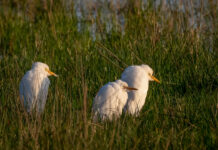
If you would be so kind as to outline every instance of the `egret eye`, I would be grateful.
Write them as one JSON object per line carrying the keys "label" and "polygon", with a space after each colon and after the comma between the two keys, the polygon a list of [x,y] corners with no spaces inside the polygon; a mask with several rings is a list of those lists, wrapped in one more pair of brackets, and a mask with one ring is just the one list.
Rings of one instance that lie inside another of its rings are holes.
{"label": "egret eye", "polygon": [[49,75],[51,75],[57,77],[59,76],[57,75],[53,72],[51,71],[47,68],[45,68],[45,71],[49,73]]}

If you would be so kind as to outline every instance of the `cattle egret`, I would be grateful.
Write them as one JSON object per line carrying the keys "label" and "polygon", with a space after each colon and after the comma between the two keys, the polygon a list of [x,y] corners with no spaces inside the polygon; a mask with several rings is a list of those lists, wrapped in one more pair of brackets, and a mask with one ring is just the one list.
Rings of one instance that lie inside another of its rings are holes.
{"label": "cattle egret", "polygon": [[110,120],[110,122],[113,118],[116,119],[122,114],[123,107],[124,107],[127,101],[128,96],[127,91],[132,90],[137,90],[137,89],[129,87],[127,83],[121,80],[117,80],[114,82],[110,82],[103,86],[99,91],[94,99],[92,110],[93,110],[94,114],[93,120],[96,122],[98,120],[98,116],[102,121],[106,120]]}
{"label": "cattle egret", "polygon": [[143,65],[145,64],[141,65],[130,66],[125,69],[121,76],[121,80],[126,81],[129,86],[134,87],[138,89],[137,91],[132,91],[128,93],[128,98],[126,106],[124,107],[124,111],[132,115],[139,115],[139,113],[143,106],[144,105],[147,94],[147,93],[149,86],[149,81],[155,81],[159,83],[161,82],[151,74],[153,74],[153,70],[147,65]]}
{"label": "cattle egret", "polygon": [[20,97],[28,113],[33,111],[33,109],[38,113],[39,113],[43,112],[46,102],[49,84],[50,84],[50,80],[49,80],[48,76],[57,76],[56,74],[50,71],[48,65],[45,64],[40,62],[37,62],[33,64],[31,70],[27,71],[25,75],[23,77],[20,83]]}

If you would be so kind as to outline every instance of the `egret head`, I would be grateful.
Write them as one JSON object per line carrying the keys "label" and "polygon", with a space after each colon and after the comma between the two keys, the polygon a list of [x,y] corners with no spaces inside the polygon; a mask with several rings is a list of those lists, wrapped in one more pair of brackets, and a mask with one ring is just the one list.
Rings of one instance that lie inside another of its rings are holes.
{"label": "egret head", "polygon": [[148,80],[151,81],[155,81],[159,83],[161,82],[156,78],[153,76],[153,72],[152,68],[151,68],[147,65],[141,65],[144,69],[147,74]]}
{"label": "egret head", "polygon": [[129,87],[127,83],[121,80],[116,80],[115,82],[118,84],[122,87],[123,87],[124,90],[130,90],[128,91],[136,90],[137,90],[137,89],[133,87]]}
{"label": "egret head", "polygon": [[50,71],[48,65],[44,63],[39,62],[35,62],[32,66],[32,69],[35,70],[39,71],[41,73],[46,75],[47,76],[53,76],[57,77],[58,75],[57,76],[54,72]]}

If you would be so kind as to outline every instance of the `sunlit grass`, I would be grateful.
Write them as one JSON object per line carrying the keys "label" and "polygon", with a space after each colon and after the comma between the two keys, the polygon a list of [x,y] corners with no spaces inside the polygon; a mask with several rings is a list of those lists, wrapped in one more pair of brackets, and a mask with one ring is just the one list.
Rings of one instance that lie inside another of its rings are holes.
{"label": "sunlit grass", "polygon": [[[170,26],[170,19],[161,24],[161,13],[150,8],[144,11],[140,9],[127,11],[125,15],[129,18],[126,22],[125,36],[115,31],[106,34],[104,25],[99,23],[98,27],[101,38],[93,41],[87,29],[80,34],[77,30],[77,20],[74,16],[70,17],[66,15],[62,9],[56,6],[53,11],[45,10],[40,10],[33,20],[24,17],[20,17],[9,8],[9,13],[0,13],[0,57],[0,96],[0,149],[128,149],[215,149],[217,142],[218,79],[217,50],[216,42],[212,46],[213,51],[205,40],[209,38],[207,34],[187,28],[176,21],[178,16],[173,16],[174,26]],[[124,115],[117,121],[95,124],[91,120],[91,111],[92,101],[99,88],[110,81],[114,81],[119,78],[124,68],[129,65],[146,63],[152,67],[157,78],[161,80],[161,84],[151,83],[145,105],[138,118]],[[59,74],[58,78],[50,77],[51,83],[49,90],[45,111],[40,118],[28,116],[21,106],[19,98],[19,83],[22,77],[35,61],[40,61],[48,64],[53,72]],[[217,41],[217,31],[213,30],[213,41]],[[188,23],[185,19],[180,21],[184,24]]]}

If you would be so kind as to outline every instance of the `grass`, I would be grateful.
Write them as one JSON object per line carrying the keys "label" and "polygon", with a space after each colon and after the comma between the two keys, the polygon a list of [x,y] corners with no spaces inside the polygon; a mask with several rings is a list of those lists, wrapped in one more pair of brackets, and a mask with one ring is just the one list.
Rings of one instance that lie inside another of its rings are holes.
{"label": "grass", "polygon": [[[204,19],[211,18],[212,27],[205,26],[205,28],[189,28],[188,23],[188,13],[180,12],[173,10],[167,10],[168,17],[159,9],[155,10],[149,4],[145,10],[136,7],[132,0],[124,12],[127,18],[125,28],[125,35],[114,29],[110,33],[106,33],[106,26],[97,18],[97,31],[100,38],[93,41],[86,27],[82,33],[77,31],[77,20],[75,16],[69,17],[62,7],[58,2],[48,3],[45,8],[39,2],[26,15],[23,10],[26,6],[25,0],[21,3],[14,1],[4,2],[0,12],[0,55],[3,57],[0,62],[0,149],[104,149],[216,149],[218,142],[217,138],[218,132],[217,128],[218,94],[218,67],[217,42],[218,36],[217,11],[218,4],[208,5],[207,11],[202,10]],[[156,78],[161,80],[162,84],[151,83],[145,104],[138,118],[123,114],[121,118],[117,121],[95,124],[91,122],[91,109],[93,98],[100,88],[109,81],[113,81],[119,78],[124,68],[129,65],[147,63],[153,68]],[[37,61],[45,62],[49,65],[51,70],[58,74],[59,78],[50,77],[51,83],[49,90],[45,111],[39,118],[28,116],[21,106],[19,98],[19,83],[25,72],[31,68],[32,63]],[[20,16],[16,13],[19,7],[24,14]],[[85,20],[84,24],[91,24]],[[208,39],[212,39],[212,45]]]}

